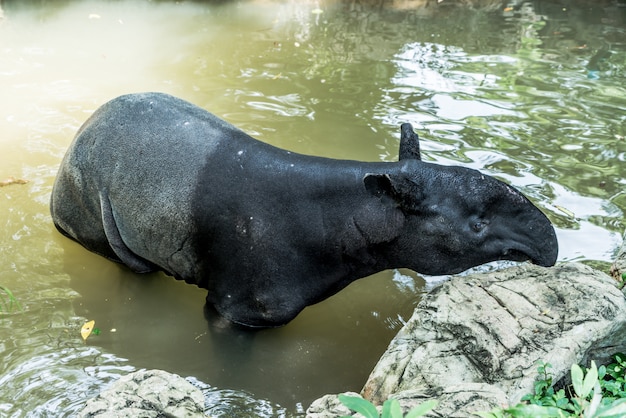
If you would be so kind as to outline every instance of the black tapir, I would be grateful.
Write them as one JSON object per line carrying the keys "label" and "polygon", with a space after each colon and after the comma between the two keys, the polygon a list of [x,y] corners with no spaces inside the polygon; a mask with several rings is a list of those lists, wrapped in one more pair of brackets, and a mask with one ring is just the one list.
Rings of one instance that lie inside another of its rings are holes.
{"label": "black tapir", "polygon": [[51,216],[58,229],[93,252],[126,265],[136,272],[162,271],[208,290],[207,300],[222,316],[236,323],[256,327],[280,326],[292,320],[303,308],[331,296],[355,280],[385,269],[405,267],[427,275],[452,274],[494,260],[528,260],[543,266],[553,266],[557,257],[557,241],[554,229],[545,215],[517,190],[500,181],[471,169],[423,162],[420,158],[419,141],[410,124],[402,124],[399,162],[360,162],[301,155],[263,143],[210,113],[183,100],[159,92],[120,96],[99,108],[79,130],[61,164],[51,197]]}

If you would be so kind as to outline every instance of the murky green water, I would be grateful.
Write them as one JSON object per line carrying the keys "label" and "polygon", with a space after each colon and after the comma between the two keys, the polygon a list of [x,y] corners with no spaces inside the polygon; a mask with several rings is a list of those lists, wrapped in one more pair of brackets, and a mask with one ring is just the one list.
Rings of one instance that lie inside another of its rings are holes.
{"label": "murky green water", "polygon": [[[358,282],[334,297],[304,311],[295,321],[280,329],[250,333],[209,325],[203,313],[205,292],[160,274],[139,276],[85,251],[53,230],[47,205],[57,167],[78,126],[102,103],[123,93],[151,90],[164,91],[188,99],[227,119],[260,139],[299,152],[342,158],[391,161],[396,159],[400,122],[412,122],[422,137],[425,158],[445,164],[462,164],[495,175],[523,190],[556,223],[561,259],[608,263],[621,242],[626,206],[626,87],[626,10],[605,2],[529,2],[511,11],[446,7],[446,1],[423,8],[420,1],[360,2],[153,2],[136,0],[104,2],[5,1],[0,30],[0,182],[11,177],[29,182],[0,187],[0,285],[11,288],[24,310],[0,314],[0,416],[65,416],[79,409],[82,402],[123,373],[140,368],[160,368],[197,379],[207,396],[207,411],[217,416],[269,416],[294,414],[325,393],[360,389],[372,367],[425,289],[424,279],[410,272],[385,272]],[[83,342],[78,331],[86,319],[94,319],[101,332]]]}

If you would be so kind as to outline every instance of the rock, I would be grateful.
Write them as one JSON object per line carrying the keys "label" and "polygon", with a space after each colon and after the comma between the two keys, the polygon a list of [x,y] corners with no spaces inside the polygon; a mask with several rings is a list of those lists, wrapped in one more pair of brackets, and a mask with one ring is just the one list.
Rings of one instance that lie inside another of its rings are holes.
{"label": "rock", "polygon": [[432,399],[436,399],[438,404],[434,411],[438,417],[459,418],[466,418],[471,415],[466,411],[481,411],[486,412],[492,410],[494,405],[507,405],[507,400],[506,393],[496,386],[484,383],[465,383],[444,388],[435,388],[428,390],[407,390],[395,393],[390,397],[398,399],[404,411],[408,411],[427,400]]}
{"label": "rock", "polygon": [[[362,415],[352,411],[342,404],[337,395],[331,394],[322,397],[313,402],[306,412],[306,418],[332,418],[348,416],[352,416],[361,418]],[[424,401],[441,395],[441,393],[432,392],[428,393],[416,391],[407,391],[399,394],[395,394],[391,397],[398,399],[404,410],[409,410]],[[352,392],[345,392],[344,395],[360,397],[363,398],[362,395]],[[382,409],[380,405],[377,408],[380,414]]]}
{"label": "rock", "polygon": [[[554,383],[568,378],[572,363],[587,364],[593,359],[598,363],[606,362],[615,352],[626,351],[626,301],[615,280],[603,273],[579,263],[563,263],[551,268],[544,268],[528,264],[493,272],[456,277],[437,286],[422,299],[411,318],[395,337],[369,377],[361,393],[363,397],[378,405],[391,397],[398,399],[405,412],[427,399],[437,399],[440,403],[430,416],[466,417],[475,412],[487,412],[494,408],[518,403],[523,395],[533,392],[538,362],[550,362]],[[328,405],[329,411],[337,411],[337,396],[327,395],[321,402],[315,401],[307,411],[307,418],[318,418],[342,415],[326,415],[321,406]]]}
{"label": "rock", "polygon": [[[337,395],[326,395],[314,401],[307,410],[307,418],[334,418],[342,416],[351,416],[352,412],[340,402]],[[345,395],[352,396],[356,396],[360,397],[362,395],[352,392],[346,392]]]}
{"label": "rock", "polygon": [[[390,396],[406,398],[407,391],[434,391],[447,395],[440,398],[438,412],[445,416],[467,416],[476,411],[489,411],[492,407],[518,403],[523,395],[532,392],[537,373],[537,362],[544,361],[551,364],[555,382],[568,375],[573,362],[587,364],[592,359],[601,362],[608,360],[612,354],[626,348],[626,304],[623,295],[611,277],[584,265],[575,263],[564,263],[552,268],[523,265],[495,272],[456,277],[434,289],[421,300],[412,317],[393,340],[368,379],[362,392],[365,398],[379,405]],[[443,408],[456,414],[442,413]]]}
{"label": "rock", "polygon": [[180,376],[159,370],[141,370],[122,377],[109,388],[95,398],[88,401],[85,407],[78,416],[86,418],[96,418],[139,417],[143,418],[162,417],[166,416],[171,417],[204,418],[204,396],[202,392]]}

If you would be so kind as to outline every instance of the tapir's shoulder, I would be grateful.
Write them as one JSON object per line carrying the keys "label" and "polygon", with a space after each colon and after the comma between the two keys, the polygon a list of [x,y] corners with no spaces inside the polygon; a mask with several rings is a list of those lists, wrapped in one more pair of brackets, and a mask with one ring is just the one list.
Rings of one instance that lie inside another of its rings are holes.
{"label": "tapir's shoulder", "polygon": [[239,143],[254,141],[250,136],[233,125],[204,109],[187,101],[164,93],[154,92],[124,94],[111,100],[99,108],[81,128],[77,134],[78,142],[87,142],[98,141],[98,138],[106,138],[109,145],[118,139],[128,148],[128,140],[139,143],[158,143],[164,146],[179,148],[198,146],[200,150],[208,146],[212,149],[220,142],[225,139]]}
{"label": "tapir's shoulder", "polygon": [[115,116],[116,114],[127,119],[135,117],[148,118],[154,116],[165,117],[161,120],[165,123],[184,116],[210,120],[215,123],[219,121],[226,123],[213,114],[198,106],[182,99],[170,95],[165,93],[155,92],[145,92],[143,93],[135,93],[119,96],[111,100],[98,109],[98,111],[93,115],[102,114],[109,116]]}

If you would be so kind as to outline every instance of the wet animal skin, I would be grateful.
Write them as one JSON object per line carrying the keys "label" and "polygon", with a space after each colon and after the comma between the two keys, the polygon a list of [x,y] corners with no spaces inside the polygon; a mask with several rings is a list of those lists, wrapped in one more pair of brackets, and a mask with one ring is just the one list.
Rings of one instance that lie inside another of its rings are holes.
{"label": "wet animal skin", "polygon": [[52,193],[51,214],[57,229],[95,253],[124,264],[137,273],[159,270],[208,290],[207,301],[227,320],[252,327],[271,327],[286,324],[307,306],[324,300],[358,279],[386,269],[403,267],[428,275],[451,274],[494,260],[530,261],[545,267],[556,263],[558,248],[555,232],[547,217],[516,189],[476,170],[421,161],[418,138],[410,124],[402,124],[398,162],[363,162],[316,157],[291,152],[259,141],[216,116],[186,101],[159,92],[120,96],[99,108],[81,127],[63,159]]}

